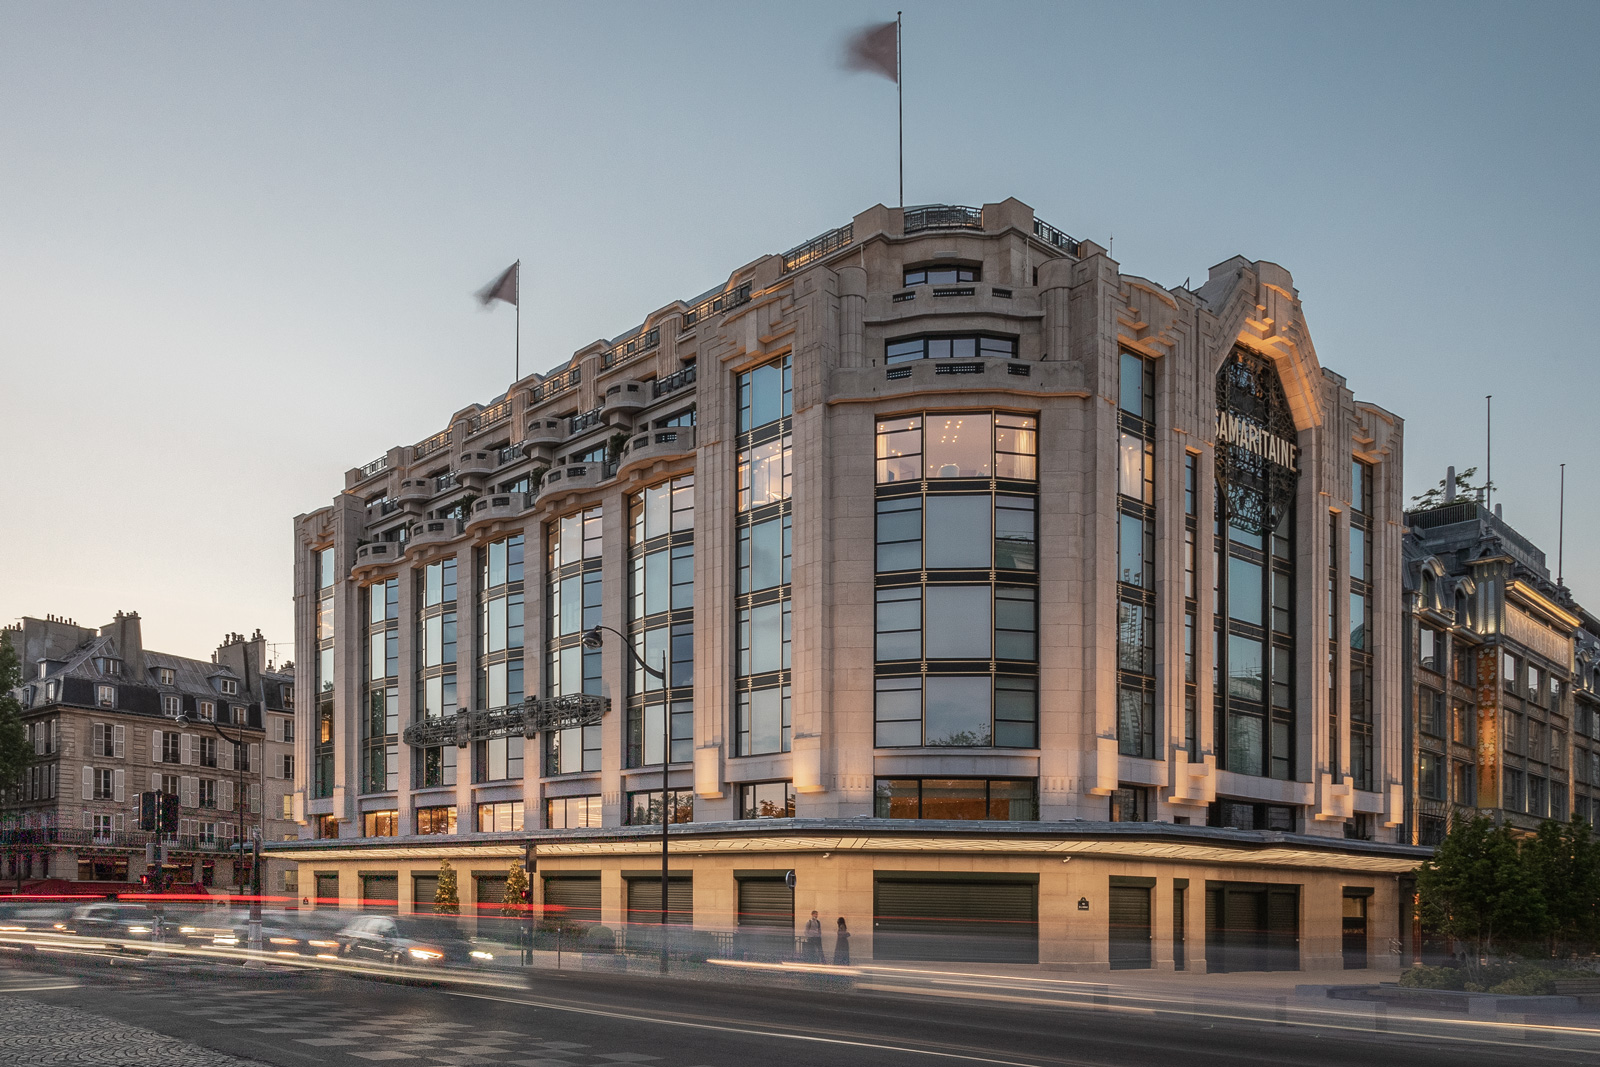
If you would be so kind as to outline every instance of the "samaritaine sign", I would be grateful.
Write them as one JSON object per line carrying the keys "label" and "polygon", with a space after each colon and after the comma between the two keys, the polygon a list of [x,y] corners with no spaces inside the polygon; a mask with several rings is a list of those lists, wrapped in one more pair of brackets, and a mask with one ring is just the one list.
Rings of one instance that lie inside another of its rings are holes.
{"label": "samaritaine sign", "polygon": [[1298,475],[1298,446],[1294,440],[1296,429],[1277,373],[1266,360],[1237,348],[1220,370],[1217,377],[1216,472],[1233,526],[1265,533],[1275,529],[1292,502]]}

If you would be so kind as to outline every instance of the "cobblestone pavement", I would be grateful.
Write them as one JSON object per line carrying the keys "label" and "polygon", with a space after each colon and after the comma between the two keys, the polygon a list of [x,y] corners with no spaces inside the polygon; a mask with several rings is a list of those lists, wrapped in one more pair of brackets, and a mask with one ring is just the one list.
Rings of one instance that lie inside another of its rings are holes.
{"label": "cobblestone pavement", "polygon": [[0,995],[0,1062],[10,1067],[56,1067],[62,1065],[105,1067],[248,1067],[254,1063],[87,1011],[45,1004],[16,994]]}

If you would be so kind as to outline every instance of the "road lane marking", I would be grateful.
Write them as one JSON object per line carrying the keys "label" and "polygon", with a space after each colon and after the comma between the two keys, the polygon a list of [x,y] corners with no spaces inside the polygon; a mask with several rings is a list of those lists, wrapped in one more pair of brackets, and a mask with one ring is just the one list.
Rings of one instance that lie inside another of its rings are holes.
{"label": "road lane marking", "polygon": [[0,987],[0,993],[13,993],[81,988],[81,984],[65,984],[41,986],[11,987]]}
{"label": "road lane marking", "polygon": [[[622,1020],[690,1028],[741,1035],[862,1048],[887,1052],[893,1052],[1009,1067],[1041,1067],[1038,1062],[1013,1061],[975,1055],[886,1044],[874,1042],[787,1032],[776,1030],[737,1027],[563,1004],[459,991],[446,990],[449,995],[494,1001]],[[1103,1064],[1090,1061],[1053,1059],[1048,1061],[1073,1067],[1107,1067]]]}

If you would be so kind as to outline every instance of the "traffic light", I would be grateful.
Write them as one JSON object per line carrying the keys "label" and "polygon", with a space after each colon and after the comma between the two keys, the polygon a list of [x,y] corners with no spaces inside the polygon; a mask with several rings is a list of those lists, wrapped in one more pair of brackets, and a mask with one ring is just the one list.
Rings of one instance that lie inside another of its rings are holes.
{"label": "traffic light", "polygon": [[139,806],[138,827],[139,831],[152,832],[157,831],[160,815],[159,792],[144,792],[139,795]]}
{"label": "traffic light", "polygon": [[176,835],[179,829],[180,801],[179,795],[160,793],[160,830],[165,835]]}

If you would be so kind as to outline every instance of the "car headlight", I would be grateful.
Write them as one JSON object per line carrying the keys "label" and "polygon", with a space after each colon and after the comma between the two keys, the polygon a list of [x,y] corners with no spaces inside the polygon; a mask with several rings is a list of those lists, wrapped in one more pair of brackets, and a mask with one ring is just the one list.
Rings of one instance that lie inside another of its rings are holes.
{"label": "car headlight", "polygon": [[409,949],[408,953],[411,958],[420,961],[433,960],[442,958],[442,953],[432,950],[414,947]]}
{"label": "car headlight", "polygon": [[239,938],[235,936],[230,936],[218,935],[213,938],[213,943],[221,945],[237,945],[239,942]]}
{"label": "car headlight", "polygon": [[149,933],[151,929],[147,926],[137,925],[130,925],[127,930],[131,933]]}
{"label": "car headlight", "polygon": [[299,943],[298,939],[289,937],[273,937],[268,939],[270,944],[279,945],[291,945]]}
{"label": "car headlight", "polygon": [[338,948],[338,942],[333,940],[311,940],[307,943],[312,947],[325,948]]}
{"label": "car headlight", "polygon": [[179,926],[179,932],[185,934],[192,934],[196,932],[196,928],[192,926]]}
{"label": "car headlight", "polygon": [[475,950],[470,952],[470,957],[477,960],[488,961],[493,959],[493,954],[487,951]]}

